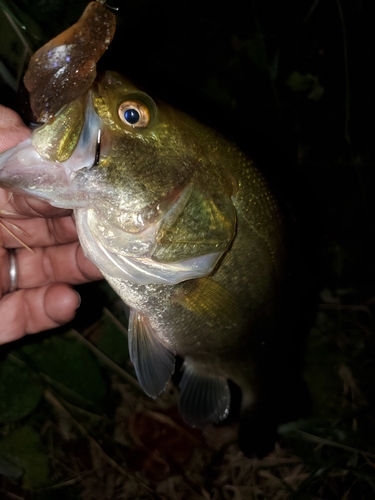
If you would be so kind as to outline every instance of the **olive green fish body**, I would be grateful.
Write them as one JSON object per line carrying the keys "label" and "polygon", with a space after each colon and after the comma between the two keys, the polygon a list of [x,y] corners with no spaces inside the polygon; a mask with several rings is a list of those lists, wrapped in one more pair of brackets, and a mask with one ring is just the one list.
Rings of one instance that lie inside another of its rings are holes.
{"label": "olive green fish body", "polygon": [[283,285],[285,262],[285,239],[282,213],[261,172],[236,146],[211,129],[163,103],[156,104],[150,97],[118,74],[107,72],[95,82],[91,90],[63,108],[54,120],[36,131],[31,140],[6,153],[0,161],[0,182],[3,186],[47,200],[55,206],[74,208],[79,237],[85,253],[102,271],[106,279],[131,309],[129,324],[129,349],[140,383],[152,398],[163,391],[173,372],[177,353],[185,359],[181,384],[180,411],[187,422],[199,426],[223,420],[229,411],[230,397],[227,380],[232,379],[243,389],[245,405],[256,403],[261,385],[259,378],[259,353],[274,319]]}
{"label": "olive green fish body", "polygon": [[[169,351],[185,358],[196,370],[234,380],[247,392],[249,400],[257,400],[257,356],[276,311],[284,276],[285,250],[283,219],[279,205],[261,173],[237,147],[212,130],[162,103],[148,130],[133,131],[129,140],[136,139],[130,148],[124,140],[118,147],[119,159],[112,158],[114,171],[110,175],[119,178],[128,185],[134,180],[133,171],[123,175],[129,164],[134,167],[136,161],[138,198],[129,194],[132,204],[128,213],[133,215],[125,222],[131,230],[135,230],[134,220],[152,221],[156,216],[153,209],[162,200],[175,196],[177,191],[190,188],[194,190],[189,203],[169,228],[162,226],[155,241],[154,259],[166,262],[178,261],[217,250],[222,252],[219,261],[205,277],[183,281],[174,285],[153,283],[141,284],[104,275],[108,281],[124,300],[138,315],[138,320],[131,319],[131,335],[136,336],[143,327]],[[148,387],[149,380],[144,380],[145,372],[153,373],[148,364],[140,358],[151,349],[146,341],[131,353],[141,381],[149,394],[155,396],[164,386],[173,368],[169,366],[166,380],[160,380],[161,387]],[[116,108],[109,111],[102,98],[101,105],[96,107],[112,129],[118,128]],[[198,424],[205,420],[205,416],[197,418],[188,403],[183,412],[186,421]],[[147,201],[142,207],[132,205],[142,199],[138,185],[147,187]],[[117,103],[128,98],[124,93]],[[111,93],[101,90],[101,96]]]}

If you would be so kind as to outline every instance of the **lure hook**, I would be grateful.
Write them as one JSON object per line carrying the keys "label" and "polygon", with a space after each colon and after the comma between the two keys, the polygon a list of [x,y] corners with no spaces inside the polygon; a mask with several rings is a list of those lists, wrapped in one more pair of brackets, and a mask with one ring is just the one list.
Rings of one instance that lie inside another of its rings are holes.
{"label": "lure hook", "polygon": [[99,163],[100,155],[101,137],[101,131],[99,128],[98,132],[96,146],[94,164],[93,162],[93,166],[97,166]]}
{"label": "lure hook", "polygon": [[96,0],[99,4],[105,6],[108,10],[112,11],[117,12],[119,11],[119,7],[115,7],[107,4],[106,1],[107,0]]}

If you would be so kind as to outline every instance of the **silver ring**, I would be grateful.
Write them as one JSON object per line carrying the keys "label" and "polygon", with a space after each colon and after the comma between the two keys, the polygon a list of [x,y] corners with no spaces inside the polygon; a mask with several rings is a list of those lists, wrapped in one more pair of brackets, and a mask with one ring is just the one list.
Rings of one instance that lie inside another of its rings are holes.
{"label": "silver ring", "polygon": [[9,258],[9,271],[10,285],[9,292],[7,293],[12,293],[16,291],[17,290],[18,274],[16,255],[16,253],[15,249],[10,249],[8,250]]}

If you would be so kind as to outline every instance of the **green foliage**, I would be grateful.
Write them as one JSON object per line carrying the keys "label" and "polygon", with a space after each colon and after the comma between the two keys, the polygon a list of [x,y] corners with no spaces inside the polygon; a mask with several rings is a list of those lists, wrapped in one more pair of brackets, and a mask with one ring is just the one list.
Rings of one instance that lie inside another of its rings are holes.
{"label": "green foliage", "polygon": [[101,327],[101,333],[97,342],[97,346],[99,350],[117,364],[121,366],[125,364],[129,359],[128,343],[127,338],[117,325],[106,316],[104,316]]}
{"label": "green foliage", "polygon": [[[339,416],[343,412],[342,403],[342,382],[339,376],[339,369],[345,363],[346,359],[343,353],[333,339],[326,335],[322,329],[323,322],[321,320],[319,325],[310,331],[306,353],[306,364],[304,377],[309,387],[314,409],[314,415],[320,417],[324,416],[330,418]],[[324,317],[321,312],[319,318]]]}
{"label": "green foliage", "polygon": [[15,92],[17,89],[21,78],[25,69],[25,65],[32,54],[39,46],[43,38],[42,33],[37,23],[22,10],[17,7],[13,2],[5,0],[0,0],[0,24],[1,28],[0,47],[0,83],[2,78]]}
{"label": "green foliage", "polygon": [[44,340],[40,343],[31,343],[23,347],[20,353],[26,355],[26,359],[35,370],[48,377],[53,381],[57,382],[62,390],[66,387],[69,391],[65,391],[64,396],[68,398],[74,397],[74,393],[79,396],[85,401],[97,404],[102,401],[107,391],[107,387],[99,366],[93,355],[83,346],[73,339],[67,334],[60,336],[52,336]]}
{"label": "green foliage", "polygon": [[9,356],[0,362],[0,423],[17,421],[33,411],[38,404],[43,394],[43,389],[39,379],[34,374],[28,366],[20,362],[13,356]]}
{"label": "green foliage", "polygon": [[21,427],[5,438],[0,441],[0,455],[6,459],[15,466],[23,470],[22,482],[25,489],[34,489],[40,487],[48,482],[49,473],[48,456],[39,435],[28,425]]}
{"label": "green foliage", "polygon": [[318,76],[310,74],[302,74],[297,71],[293,71],[289,78],[287,79],[286,84],[293,92],[302,93],[307,93],[307,98],[309,99],[318,100],[322,98],[324,93],[324,88],[320,85]]}
{"label": "green foliage", "polygon": [[4,476],[11,479],[19,479],[23,474],[23,469],[6,458],[0,454],[0,475]]}

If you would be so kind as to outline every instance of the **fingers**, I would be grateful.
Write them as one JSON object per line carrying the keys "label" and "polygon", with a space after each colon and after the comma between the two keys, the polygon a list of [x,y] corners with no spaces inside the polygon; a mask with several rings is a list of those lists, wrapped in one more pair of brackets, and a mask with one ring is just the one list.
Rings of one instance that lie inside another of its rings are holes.
{"label": "fingers", "polygon": [[[84,256],[82,249],[78,242],[54,247],[36,248],[34,254],[24,249],[17,250],[18,278],[18,288],[25,288],[38,287],[54,281],[63,281],[74,285],[84,283],[95,280],[102,279],[102,275],[95,265]],[[38,272],[34,271],[38,268]]]}
{"label": "fingers", "polygon": [[0,344],[14,341],[29,333],[36,333],[45,330],[54,328],[70,321],[74,318],[76,309],[80,306],[80,298],[77,292],[66,284],[57,283],[45,286],[37,289],[19,290],[17,292],[4,296],[0,302],[0,316],[2,321],[0,332]]}
{"label": "fingers", "polygon": [[72,210],[56,208],[51,206],[47,202],[9,192],[3,189],[0,189],[0,215],[3,213],[8,218],[33,217],[60,217],[68,215],[72,213]]}
{"label": "fingers", "polygon": [[44,219],[40,218],[26,219],[12,219],[4,218],[0,219],[0,246],[7,248],[23,248],[22,242],[30,247],[36,247],[49,246],[59,244],[69,243],[77,240],[77,234],[74,222],[70,216],[53,219]]}
{"label": "fingers", "polygon": [[[28,333],[33,333],[52,328],[71,321],[80,302],[79,295],[67,284],[58,281],[66,281],[72,284],[77,284],[102,278],[101,273],[84,255],[77,241],[77,236],[74,223],[70,216],[71,211],[54,208],[44,202],[0,190],[0,297],[5,294],[0,301],[0,316],[1,320],[0,343],[13,341]],[[14,146],[30,136],[30,131],[15,112],[0,105],[0,153]],[[10,294],[9,254],[5,248],[19,248],[16,252],[17,272],[17,291]],[[36,250],[31,252],[23,247],[20,240]]]}
{"label": "fingers", "polygon": [[9,206],[15,213],[29,217],[59,217],[71,214],[73,210],[63,209],[53,207],[46,202],[41,200],[34,199],[30,197],[25,197],[21,195],[13,194],[9,202]]}
{"label": "fingers", "polygon": [[[0,153],[15,146],[19,143],[27,139],[31,134],[30,130],[23,122],[17,113],[10,109],[0,105]],[[58,209],[49,205],[48,203],[30,198],[26,198],[20,195],[13,195],[9,202],[8,211],[18,215],[32,217],[38,216],[49,217],[54,217],[68,215],[72,211],[63,209]],[[6,208],[2,206],[8,199],[10,194],[3,190],[0,190],[0,216],[1,210]]]}
{"label": "fingers", "polygon": [[[65,282],[73,285],[85,283],[90,281],[102,279],[102,275],[95,265],[85,257],[78,241],[70,244],[43,248],[35,248],[33,253],[26,249],[18,249],[15,254],[17,270],[17,289],[28,289],[42,287],[54,282]],[[5,294],[9,292],[10,286],[10,264],[8,252],[2,249],[0,257],[1,282],[0,293]]]}
{"label": "fingers", "polygon": [[27,139],[31,135],[30,131],[23,122],[17,113],[10,109],[0,105],[0,152],[4,151]]}
{"label": "fingers", "polygon": [[71,244],[45,248],[37,248],[33,255],[25,249],[16,250],[17,276],[17,285],[19,289],[13,293],[7,293],[10,287],[9,254],[5,249],[1,249],[0,262],[1,280],[0,295],[5,294],[0,301],[0,316],[1,320],[0,337],[0,344],[16,340],[29,333],[34,333],[57,327],[70,321],[74,318],[76,310],[80,303],[80,298],[76,291],[66,283],[52,282],[62,280],[75,284],[102,278],[101,272],[85,257],[79,244],[76,242]]}

